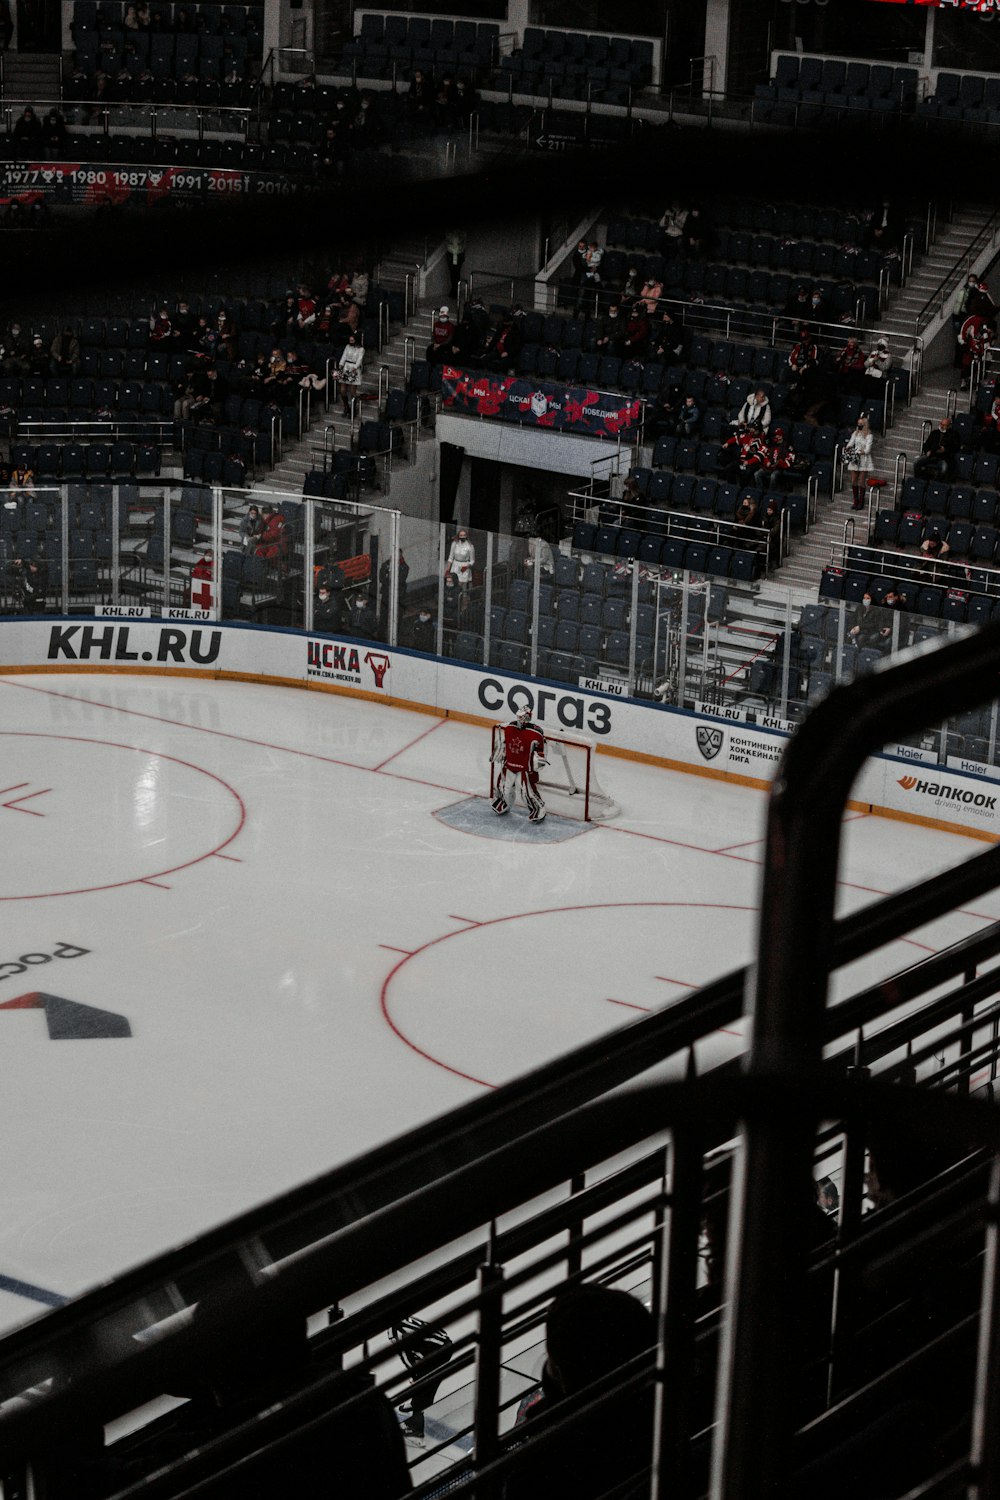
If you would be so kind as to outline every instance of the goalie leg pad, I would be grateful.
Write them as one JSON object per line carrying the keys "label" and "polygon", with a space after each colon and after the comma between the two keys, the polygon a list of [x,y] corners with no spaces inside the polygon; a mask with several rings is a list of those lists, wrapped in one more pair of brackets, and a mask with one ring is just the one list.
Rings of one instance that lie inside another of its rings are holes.
{"label": "goalie leg pad", "polygon": [[522,787],[524,798],[529,810],[529,822],[539,822],[545,819],[546,812],[545,804],[537,789],[537,776],[527,772],[522,778]]}
{"label": "goalie leg pad", "polygon": [[505,815],[509,810],[509,805],[502,797],[498,796],[493,799],[491,805],[493,810],[496,815],[501,816]]}

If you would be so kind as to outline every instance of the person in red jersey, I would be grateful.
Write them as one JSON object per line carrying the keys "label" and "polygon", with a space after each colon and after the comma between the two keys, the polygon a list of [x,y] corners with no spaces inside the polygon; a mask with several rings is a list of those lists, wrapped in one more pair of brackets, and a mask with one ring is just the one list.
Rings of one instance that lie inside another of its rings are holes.
{"label": "person in red jersey", "polygon": [[509,811],[507,796],[507,779],[509,773],[520,779],[521,790],[529,811],[529,822],[542,822],[546,815],[545,804],[538,791],[538,770],[546,764],[544,735],[539,726],[532,722],[529,708],[524,708],[519,711],[509,725],[503,726],[495,755],[496,773],[492,806],[494,813],[501,817]]}

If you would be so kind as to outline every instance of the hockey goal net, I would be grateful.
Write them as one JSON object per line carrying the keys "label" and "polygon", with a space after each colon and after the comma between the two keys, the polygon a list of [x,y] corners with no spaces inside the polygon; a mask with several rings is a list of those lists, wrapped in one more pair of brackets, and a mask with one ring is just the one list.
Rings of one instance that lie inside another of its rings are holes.
{"label": "hockey goal net", "polygon": [[[572,817],[587,821],[609,819],[619,814],[620,808],[603,788],[597,776],[595,743],[584,736],[545,729],[547,766],[542,768],[539,777],[539,789],[551,811],[559,815]],[[497,724],[492,727],[490,766],[490,798],[494,795],[501,749],[503,742],[502,725]]]}

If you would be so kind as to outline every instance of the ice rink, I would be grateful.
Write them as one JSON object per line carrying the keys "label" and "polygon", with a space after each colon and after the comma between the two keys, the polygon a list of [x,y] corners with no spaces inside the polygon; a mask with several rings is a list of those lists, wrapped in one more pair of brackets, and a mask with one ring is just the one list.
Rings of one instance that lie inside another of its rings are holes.
{"label": "ice rink", "polygon": [[[0,1328],[12,1325],[585,1040],[630,1022],[749,959],[755,930],[764,794],[602,756],[600,775],[622,810],[614,822],[535,834],[519,812],[497,828],[488,811],[488,730],[338,696],[239,683],[117,676],[12,675],[0,679],[0,935],[0,1126]],[[982,851],[980,842],[850,813],[841,890],[844,910]],[[897,968],[1000,915],[994,896],[849,970],[842,984]],[[714,1054],[740,1047],[739,1029],[717,1038]]]}

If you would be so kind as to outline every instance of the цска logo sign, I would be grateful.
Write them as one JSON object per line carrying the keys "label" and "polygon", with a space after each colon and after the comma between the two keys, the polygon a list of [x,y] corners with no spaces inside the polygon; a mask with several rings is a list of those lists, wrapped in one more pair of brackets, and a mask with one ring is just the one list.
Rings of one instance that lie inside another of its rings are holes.
{"label": "\u0446\u0441\u043a\u0430 logo sign", "polygon": [[696,731],[696,738],[697,746],[703,758],[707,761],[713,760],[719,753],[722,747],[724,739],[724,730],[716,726],[706,725],[698,725]]}

